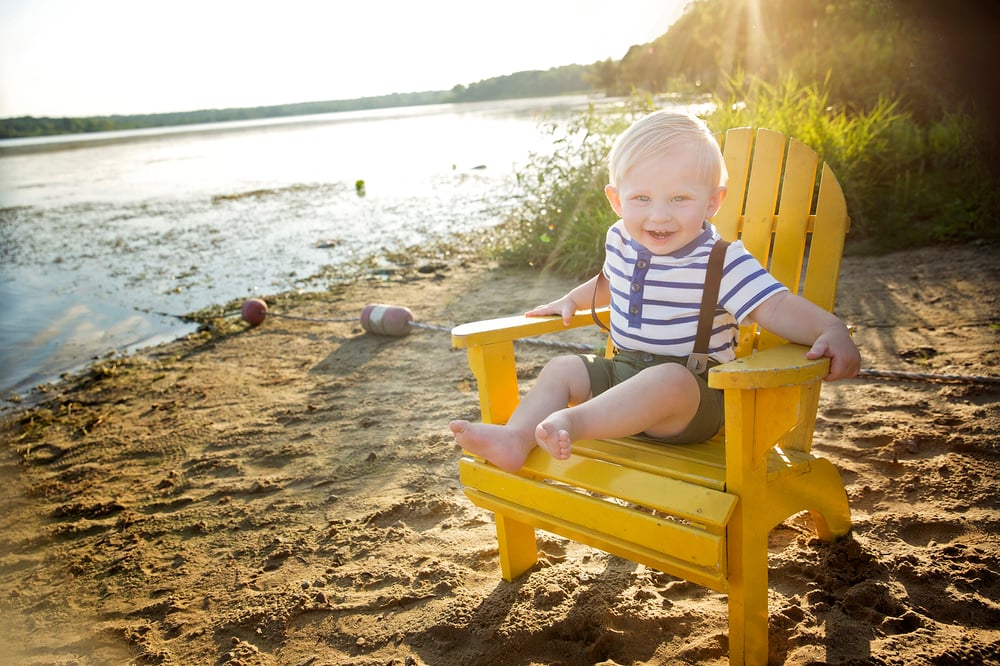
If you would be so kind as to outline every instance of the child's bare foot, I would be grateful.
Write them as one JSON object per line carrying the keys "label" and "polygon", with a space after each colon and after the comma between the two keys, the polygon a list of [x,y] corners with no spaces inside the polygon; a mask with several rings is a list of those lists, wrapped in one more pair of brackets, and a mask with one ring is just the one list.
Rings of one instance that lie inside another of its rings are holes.
{"label": "child's bare foot", "polygon": [[491,463],[506,471],[516,471],[523,466],[529,452],[534,446],[533,441],[526,445],[516,433],[504,426],[492,424],[473,423],[463,420],[456,420],[448,424],[454,435],[455,441],[464,449],[484,458]]}
{"label": "child's bare foot", "polygon": [[572,438],[567,428],[568,424],[564,423],[561,419],[550,417],[537,426],[535,433],[537,443],[556,459],[565,460],[570,457]]}

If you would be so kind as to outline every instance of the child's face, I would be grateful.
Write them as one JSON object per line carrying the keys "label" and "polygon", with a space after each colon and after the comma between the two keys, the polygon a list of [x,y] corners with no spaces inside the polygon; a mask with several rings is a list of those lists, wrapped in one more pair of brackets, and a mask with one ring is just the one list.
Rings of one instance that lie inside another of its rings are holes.
{"label": "child's face", "polygon": [[623,220],[626,230],[631,237],[655,254],[667,254],[679,250],[699,236],[703,221],[716,213],[725,194],[725,188],[708,182],[698,169],[698,156],[691,150],[675,150],[670,152],[653,155],[634,164],[624,175],[617,187],[607,185],[605,192],[614,210]]}

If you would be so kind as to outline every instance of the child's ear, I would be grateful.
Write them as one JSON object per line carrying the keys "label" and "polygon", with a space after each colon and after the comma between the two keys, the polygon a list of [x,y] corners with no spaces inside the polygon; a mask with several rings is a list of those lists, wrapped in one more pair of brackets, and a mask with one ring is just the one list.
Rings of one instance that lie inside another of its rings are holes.
{"label": "child's ear", "polygon": [[621,203],[620,194],[617,188],[609,184],[604,189],[604,191],[611,206],[617,215],[621,217]]}
{"label": "child's ear", "polygon": [[721,207],[723,201],[727,192],[727,188],[724,186],[718,186],[710,196],[707,218],[713,217]]}

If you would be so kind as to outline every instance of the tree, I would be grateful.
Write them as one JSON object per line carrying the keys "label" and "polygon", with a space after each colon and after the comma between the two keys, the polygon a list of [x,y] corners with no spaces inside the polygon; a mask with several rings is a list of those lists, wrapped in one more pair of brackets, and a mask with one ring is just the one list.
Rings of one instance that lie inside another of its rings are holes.
{"label": "tree", "polygon": [[621,92],[619,82],[621,80],[620,69],[620,63],[610,58],[603,61],[598,61],[592,64],[585,75],[585,79],[590,86],[596,90],[602,90],[609,95],[620,94]]}

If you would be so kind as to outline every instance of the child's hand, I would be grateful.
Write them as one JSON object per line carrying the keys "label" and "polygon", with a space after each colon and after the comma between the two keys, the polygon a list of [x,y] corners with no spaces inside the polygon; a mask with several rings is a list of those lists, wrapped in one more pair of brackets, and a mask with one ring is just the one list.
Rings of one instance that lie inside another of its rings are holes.
{"label": "child's hand", "polygon": [[563,321],[564,325],[569,326],[572,317],[577,310],[577,306],[570,296],[566,295],[559,299],[546,304],[537,306],[524,314],[530,317],[537,316],[560,315]]}
{"label": "child's hand", "polygon": [[830,381],[857,376],[860,369],[861,361],[860,353],[846,328],[842,326],[836,326],[825,330],[816,340],[805,356],[810,360],[826,357],[831,358],[830,373],[823,379]]}

